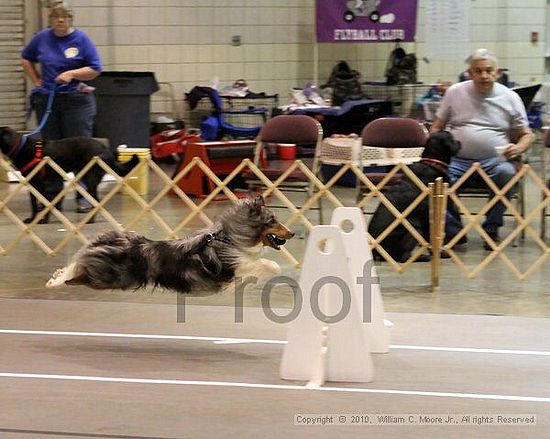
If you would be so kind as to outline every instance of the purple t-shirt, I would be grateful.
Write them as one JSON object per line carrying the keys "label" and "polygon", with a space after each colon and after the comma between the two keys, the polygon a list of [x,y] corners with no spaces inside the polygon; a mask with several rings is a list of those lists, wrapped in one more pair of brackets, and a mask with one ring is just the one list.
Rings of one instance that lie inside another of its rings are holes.
{"label": "purple t-shirt", "polygon": [[[38,62],[41,66],[41,73],[42,85],[33,90],[46,95],[55,85],[55,78],[63,72],[84,67],[89,67],[96,71],[101,72],[101,61],[97,49],[87,34],[77,28],[67,36],[60,37],[55,35],[53,29],[47,28],[34,35],[30,42],[23,50],[21,54],[22,58],[32,62]],[[76,90],[81,81],[73,80],[63,90],[70,92]]]}

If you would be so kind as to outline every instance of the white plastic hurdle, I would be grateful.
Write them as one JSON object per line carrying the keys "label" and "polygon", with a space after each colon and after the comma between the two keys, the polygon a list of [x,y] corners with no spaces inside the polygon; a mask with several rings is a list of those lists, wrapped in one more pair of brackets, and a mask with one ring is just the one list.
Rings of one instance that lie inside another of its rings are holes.
{"label": "white plastic hurdle", "polygon": [[[390,342],[390,329],[393,325],[391,321],[385,320],[385,316],[379,281],[374,264],[371,248],[367,239],[367,228],[363,213],[358,207],[339,207],[334,210],[331,220],[331,224],[339,226],[342,231],[346,253],[352,276],[352,280],[357,290],[357,296],[360,301],[360,306],[363,311],[363,327],[366,332],[371,348],[371,353],[388,353]],[[365,276],[365,271],[370,269],[370,280],[367,285],[363,281],[359,282],[357,278]],[[363,298],[371,298],[370,304],[363,302]],[[370,294],[363,289],[370,287]],[[370,311],[370,318],[366,315]]]}
{"label": "white plastic hurdle", "polygon": [[[333,214],[331,225],[317,226],[313,228],[307,243],[303,266],[299,283],[302,294],[302,310],[290,326],[281,364],[281,379],[309,381],[309,387],[318,387],[326,381],[371,382],[375,374],[370,352],[389,352],[389,327],[384,324],[384,311],[376,274],[372,261],[372,253],[366,237],[366,227],[361,209],[356,208],[337,208]],[[362,298],[370,296],[371,317],[363,314],[370,309]],[[370,285],[370,294],[363,290]]]}

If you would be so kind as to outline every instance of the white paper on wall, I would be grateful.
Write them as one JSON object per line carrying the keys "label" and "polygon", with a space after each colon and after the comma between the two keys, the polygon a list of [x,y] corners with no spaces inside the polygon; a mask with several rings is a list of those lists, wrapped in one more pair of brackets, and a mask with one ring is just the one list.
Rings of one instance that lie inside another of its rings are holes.
{"label": "white paper on wall", "polygon": [[426,0],[425,5],[425,33],[426,55],[429,60],[465,60],[470,53],[470,13],[471,3],[467,0]]}

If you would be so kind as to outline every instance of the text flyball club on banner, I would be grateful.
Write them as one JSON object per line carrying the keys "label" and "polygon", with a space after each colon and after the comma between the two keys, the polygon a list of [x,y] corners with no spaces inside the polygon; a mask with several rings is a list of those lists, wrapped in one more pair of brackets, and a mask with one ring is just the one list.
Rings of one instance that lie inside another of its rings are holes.
{"label": "text flyball club on banner", "polygon": [[405,42],[413,42],[415,37],[417,6],[417,0],[316,0],[316,14],[317,42],[390,42],[398,39]]}

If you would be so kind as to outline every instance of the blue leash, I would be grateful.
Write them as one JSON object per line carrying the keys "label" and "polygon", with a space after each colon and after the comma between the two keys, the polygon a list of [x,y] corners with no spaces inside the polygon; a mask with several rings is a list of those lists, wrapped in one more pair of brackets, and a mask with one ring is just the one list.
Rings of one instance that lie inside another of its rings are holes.
{"label": "blue leash", "polygon": [[[18,145],[12,153],[12,157],[16,157],[22,147],[26,142],[28,138],[33,136],[37,134],[42,130],[46,123],[51,113],[54,99],[56,91],[67,85],[65,84],[56,84],[49,93],[47,102],[46,111],[41,120],[37,128],[30,133],[23,134]],[[32,107],[29,107],[28,118],[32,112]]]}

